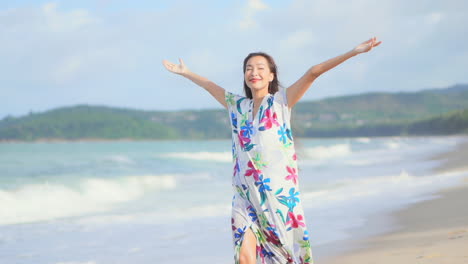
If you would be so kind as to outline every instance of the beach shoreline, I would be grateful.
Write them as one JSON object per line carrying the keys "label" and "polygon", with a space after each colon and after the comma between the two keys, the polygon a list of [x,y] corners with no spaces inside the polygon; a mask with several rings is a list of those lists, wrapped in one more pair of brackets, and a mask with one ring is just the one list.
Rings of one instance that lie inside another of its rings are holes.
{"label": "beach shoreline", "polygon": [[[385,264],[396,263],[421,264],[438,263],[457,264],[468,263],[468,252],[465,247],[468,243],[468,210],[466,210],[466,201],[468,201],[468,176],[456,186],[442,190],[434,194],[431,199],[415,203],[397,211],[384,215],[370,217],[365,227],[351,231],[351,235],[355,239],[337,242],[334,246],[338,248],[336,254],[324,255],[314,260],[318,263],[333,264],[357,264],[376,263]],[[438,160],[442,163],[432,171],[439,173],[455,173],[459,171],[468,171],[468,138],[466,138],[451,151],[433,156],[429,160]],[[355,236],[367,229],[378,226],[382,227],[382,221],[386,221],[384,226],[388,226],[388,230],[383,230],[369,237]]]}
{"label": "beach shoreline", "polygon": [[[226,141],[226,140],[230,141],[231,140],[230,136],[225,138],[220,138],[208,139],[210,138],[190,139],[178,138],[170,139],[144,138],[140,139],[136,138],[117,138],[113,139],[109,138],[78,138],[74,139],[58,138],[40,138],[32,140],[1,139],[0,140],[0,144],[10,144],[33,143],[67,143],[106,142],[153,142],[176,141]],[[376,138],[380,139],[395,138],[412,138],[431,137],[435,138],[444,137],[468,137],[466,134],[451,134],[449,135],[409,135],[405,136],[401,135],[389,136],[381,136],[369,137],[361,136],[339,137],[298,137],[297,140],[304,140],[315,139],[319,140],[348,139],[358,139],[363,138],[368,139]]]}

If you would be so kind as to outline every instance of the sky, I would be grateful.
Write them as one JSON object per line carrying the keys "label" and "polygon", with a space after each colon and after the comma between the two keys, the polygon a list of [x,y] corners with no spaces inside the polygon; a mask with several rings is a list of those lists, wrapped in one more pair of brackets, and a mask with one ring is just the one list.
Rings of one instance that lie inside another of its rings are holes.
{"label": "sky", "polygon": [[29,0],[25,1],[0,1],[0,118],[24,115],[77,104],[101,105],[147,110],[211,109],[222,107],[206,91],[180,76],[167,72],[160,62],[165,59],[175,62],[182,58],[190,70],[211,80],[231,92],[242,94],[243,75],[242,62],[249,52],[264,51],[273,56],[278,66],[280,83],[286,88],[301,77],[310,67],[351,50],[358,44],[375,36],[384,43],[369,52],[354,57],[319,77],[301,100],[315,100],[329,97],[372,92],[408,92],[431,88],[444,88],[460,83],[468,83],[468,15],[468,1],[464,0],[378,0],[247,0],[227,1],[205,0],[138,1],[110,0],[54,1]]}

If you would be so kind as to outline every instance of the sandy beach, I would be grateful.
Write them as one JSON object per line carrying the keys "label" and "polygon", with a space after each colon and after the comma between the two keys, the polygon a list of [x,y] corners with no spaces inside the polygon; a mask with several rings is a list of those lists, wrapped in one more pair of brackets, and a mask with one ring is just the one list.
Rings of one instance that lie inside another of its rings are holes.
{"label": "sandy beach", "polygon": [[[319,260],[320,263],[331,264],[388,264],[392,263],[409,264],[415,263],[420,264],[468,264],[468,210],[466,204],[468,200],[468,177],[457,186],[437,193],[435,199],[428,200],[414,204],[391,215],[392,221],[396,228],[389,232],[356,241],[356,248],[337,256],[326,259]],[[432,157],[443,162],[435,171],[439,173],[451,172],[468,169],[468,139],[458,145],[453,151]],[[379,220],[371,219],[370,222]]]}

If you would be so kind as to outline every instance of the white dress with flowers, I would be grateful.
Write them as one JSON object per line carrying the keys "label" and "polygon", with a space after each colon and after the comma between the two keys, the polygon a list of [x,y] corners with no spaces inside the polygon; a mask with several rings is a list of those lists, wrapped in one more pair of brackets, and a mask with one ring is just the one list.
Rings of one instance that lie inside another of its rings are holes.
{"label": "white dress with flowers", "polygon": [[308,233],[301,204],[298,179],[297,161],[290,123],[290,110],[288,106],[285,91],[281,89],[279,92],[265,96],[255,117],[253,115],[253,100],[243,96],[236,95],[226,91],[225,96],[229,112],[232,131],[232,148],[234,164],[233,179],[234,196],[232,206],[232,227],[235,252],[235,262],[239,263],[239,254],[245,232],[250,228],[256,236],[257,244],[257,263],[313,263]]}

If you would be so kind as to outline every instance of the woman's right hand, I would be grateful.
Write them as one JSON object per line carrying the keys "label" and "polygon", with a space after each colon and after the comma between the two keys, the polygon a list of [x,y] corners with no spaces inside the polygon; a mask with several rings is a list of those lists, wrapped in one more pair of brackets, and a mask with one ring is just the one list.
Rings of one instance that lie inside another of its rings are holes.
{"label": "woman's right hand", "polygon": [[188,68],[185,65],[182,59],[179,58],[179,60],[180,64],[175,64],[166,60],[163,60],[163,64],[167,70],[168,70],[173,73],[182,75],[183,74],[188,72]]}
{"label": "woman's right hand", "polygon": [[186,78],[190,80],[199,86],[200,86],[206,90],[221,104],[227,109],[227,105],[225,99],[225,90],[211,81],[204,77],[198,75],[190,71],[185,65],[182,59],[179,59],[180,64],[175,64],[164,59],[162,62],[165,68],[169,71],[173,73],[181,75]]}

